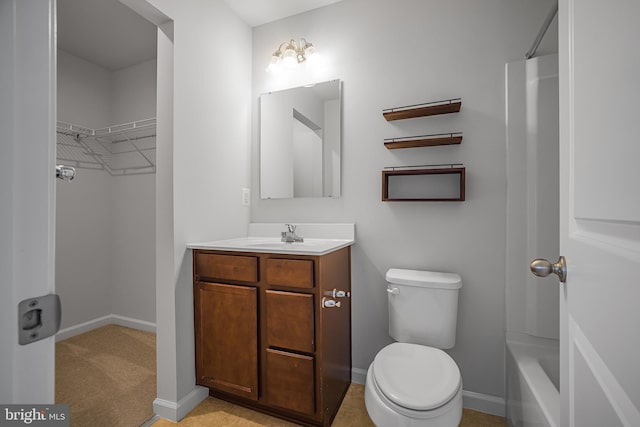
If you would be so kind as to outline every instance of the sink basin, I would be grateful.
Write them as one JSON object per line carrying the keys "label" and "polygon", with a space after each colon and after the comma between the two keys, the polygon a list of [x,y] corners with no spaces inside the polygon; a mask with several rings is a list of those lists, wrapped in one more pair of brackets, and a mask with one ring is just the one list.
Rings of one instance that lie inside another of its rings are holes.
{"label": "sink basin", "polygon": [[262,242],[250,243],[246,245],[249,247],[276,248],[280,249],[283,248],[299,249],[303,247],[310,247],[317,246],[324,242],[311,241],[307,240],[302,242],[284,242],[280,241],[268,242]]}

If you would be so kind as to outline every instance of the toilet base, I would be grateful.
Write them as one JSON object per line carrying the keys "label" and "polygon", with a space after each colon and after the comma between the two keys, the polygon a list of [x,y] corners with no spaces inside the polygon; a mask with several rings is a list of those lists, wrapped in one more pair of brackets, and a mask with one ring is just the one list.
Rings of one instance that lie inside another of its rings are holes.
{"label": "toilet base", "polygon": [[398,407],[383,396],[376,383],[372,375],[373,368],[370,366],[367,373],[365,388],[365,403],[368,414],[377,427],[455,427],[459,425],[462,417],[462,386],[451,400],[441,407],[428,411],[416,411]]}

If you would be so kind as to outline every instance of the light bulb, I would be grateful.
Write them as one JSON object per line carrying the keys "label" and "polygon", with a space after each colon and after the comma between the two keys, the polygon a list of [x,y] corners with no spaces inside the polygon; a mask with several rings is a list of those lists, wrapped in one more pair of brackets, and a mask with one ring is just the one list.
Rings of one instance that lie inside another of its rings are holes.
{"label": "light bulb", "polygon": [[306,59],[310,62],[314,62],[318,60],[320,56],[317,50],[312,44],[309,44],[305,47],[304,51]]}
{"label": "light bulb", "polygon": [[298,62],[297,59],[297,54],[295,50],[290,46],[283,52],[282,59],[282,63],[285,69],[292,69],[296,67]]}
{"label": "light bulb", "polygon": [[279,56],[275,55],[273,55],[269,64],[266,70],[266,71],[274,73],[278,73],[281,69],[282,68],[282,64]]}

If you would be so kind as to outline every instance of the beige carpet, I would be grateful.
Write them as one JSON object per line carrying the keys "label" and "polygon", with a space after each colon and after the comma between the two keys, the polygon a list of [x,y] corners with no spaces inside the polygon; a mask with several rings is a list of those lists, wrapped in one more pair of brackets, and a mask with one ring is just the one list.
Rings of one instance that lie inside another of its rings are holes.
{"label": "beige carpet", "polygon": [[[56,402],[70,404],[71,427],[138,427],[153,416],[152,405],[156,392],[156,356],[155,335],[114,325],[109,325],[69,339],[56,343]],[[188,427],[214,426],[219,427],[294,427],[294,424],[213,398],[208,398],[187,415],[179,424],[162,419],[153,423],[153,427],[183,426]],[[367,414],[364,402],[364,385],[352,384],[334,421],[332,427],[373,427],[372,423]],[[504,418],[464,409],[461,427],[506,427]]]}
{"label": "beige carpet", "polygon": [[72,427],[138,427],[153,416],[152,403],[156,395],[156,353],[155,334],[114,325],[109,325],[56,343],[56,403],[70,404],[70,423]]}
{"label": "beige carpet", "polygon": [[[203,427],[207,426],[224,427],[293,427],[297,425],[282,420],[210,397],[200,404],[181,421],[177,423],[162,419],[152,424],[153,427]],[[331,427],[374,427],[366,411],[364,400],[364,386],[352,383]],[[465,409],[460,427],[506,427],[506,423],[504,418]]]}

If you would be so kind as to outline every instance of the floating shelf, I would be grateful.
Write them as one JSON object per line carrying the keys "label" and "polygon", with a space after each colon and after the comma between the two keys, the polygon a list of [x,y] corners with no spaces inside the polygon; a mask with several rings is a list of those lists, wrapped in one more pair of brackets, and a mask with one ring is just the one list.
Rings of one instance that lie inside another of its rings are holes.
{"label": "floating shelf", "polygon": [[426,147],[432,146],[453,145],[460,144],[463,138],[462,132],[457,133],[437,134],[427,135],[385,139],[384,144],[387,149],[399,149],[403,148]]}
{"label": "floating shelf", "polygon": [[450,165],[430,165],[396,168],[388,168],[382,171],[382,201],[465,201],[465,168],[460,164],[452,164]]}
{"label": "floating shelf", "polygon": [[453,99],[399,107],[383,110],[383,115],[387,121],[413,118],[459,112],[461,107],[462,99],[460,98]]}

